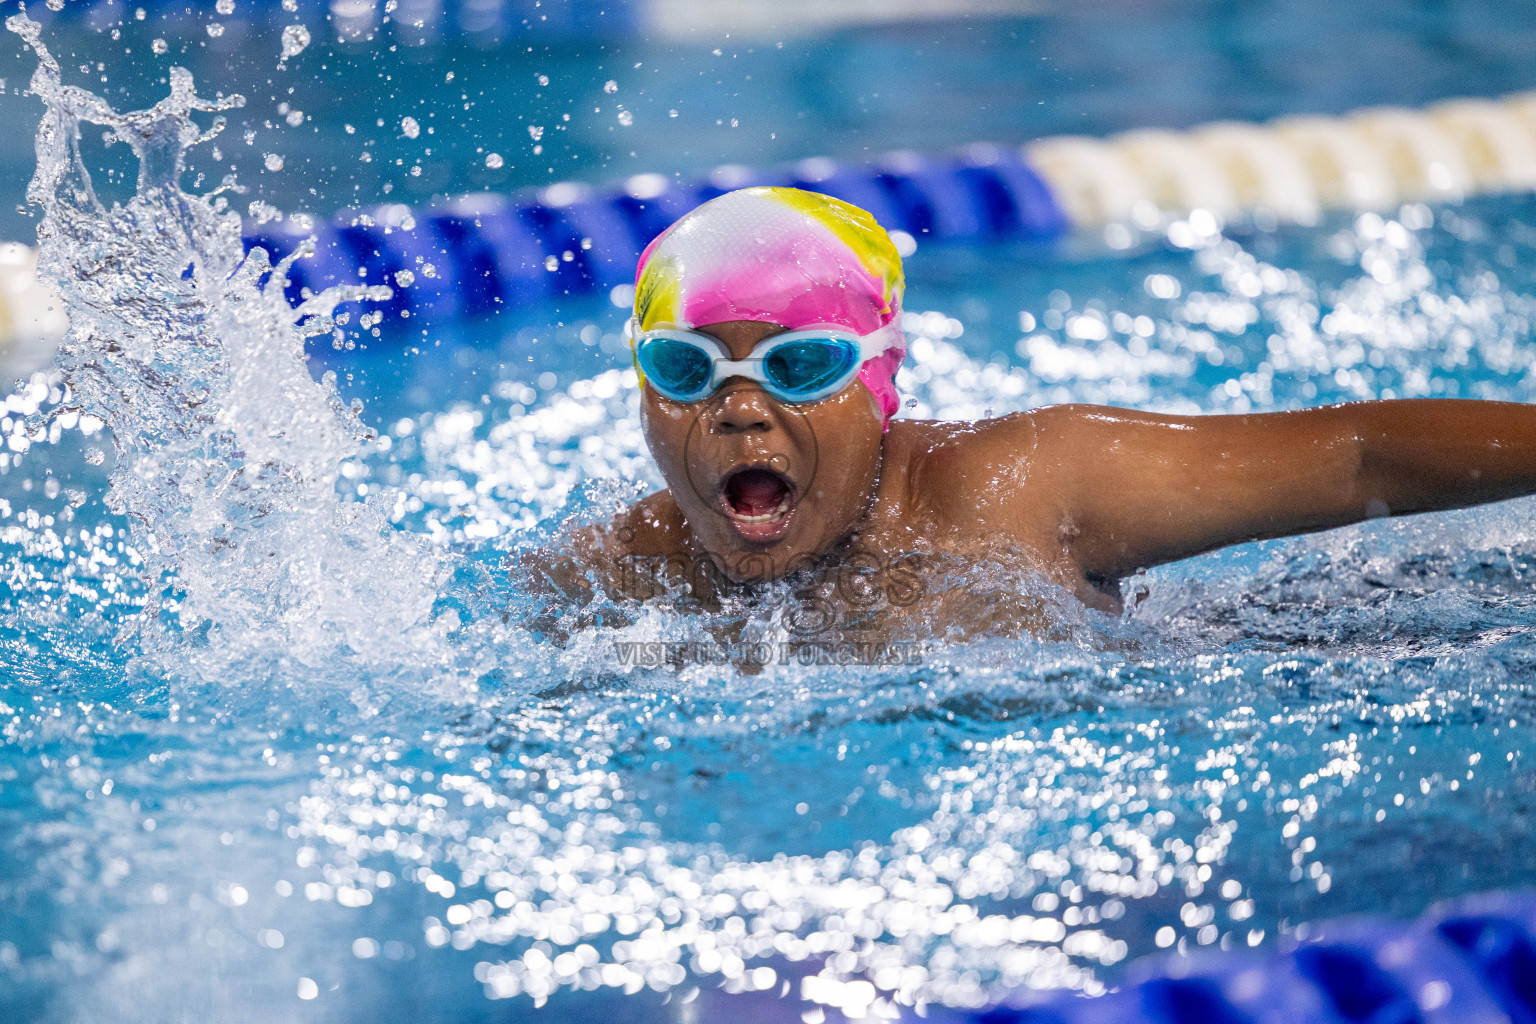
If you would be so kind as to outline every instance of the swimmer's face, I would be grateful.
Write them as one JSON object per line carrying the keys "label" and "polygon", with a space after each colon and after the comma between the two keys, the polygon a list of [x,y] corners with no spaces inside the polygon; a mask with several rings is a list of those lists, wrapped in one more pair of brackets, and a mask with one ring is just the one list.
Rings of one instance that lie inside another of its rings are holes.
{"label": "swimmer's face", "polygon": [[[816,403],[790,404],[778,401],[752,380],[733,376],[702,401],[682,403],[667,399],[648,386],[642,389],[641,416],[645,437],[672,494],[697,538],[735,580],[777,578],[826,552],[852,529],[866,511],[876,483],[882,440],[882,421],[874,396],[857,380],[837,394]],[[720,340],[735,360],[745,359],[757,343],[783,331],[779,326],[755,321],[729,321],[696,329]]]}

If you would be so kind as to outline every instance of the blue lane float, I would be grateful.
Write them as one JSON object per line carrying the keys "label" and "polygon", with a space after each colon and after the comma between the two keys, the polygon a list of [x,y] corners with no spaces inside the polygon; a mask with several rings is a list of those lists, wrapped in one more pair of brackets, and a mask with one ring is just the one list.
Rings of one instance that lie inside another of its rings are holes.
{"label": "blue lane float", "polygon": [[1027,994],[981,1011],[928,1010],[907,1013],[903,1020],[933,1024],[1536,1024],[1536,893],[1477,895],[1440,905],[1411,925],[1371,918],[1344,919],[1312,927],[1307,937],[1276,955],[1207,952],[1153,959],[1132,967],[1127,985],[1108,995],[1093,997]]}
{"label": "blue lane float", "polygon": [[821,158],[766,172],[724,167],[706,179],[678,182],[656,175],[641,175],[607,191],[566,182],[520,196],[478,195],[421,211],[394,204],[340,217],[310,229],[275,223],[248,228],[246,243],[282,255],[313,233],[316,255],[299,261],[290,280],[290,300],[336,283],[396,283],[405,271],[413,283],[398,290],[386,312],[409,310],[452,316],[482,316],[501,308],[602,293],[632,281],[635,263],[646,244],[686,211],[731,189],[748,185],[791,185],[829,194],[870,210],[881,223],[916,240],[970,243],[1011,240],[1042,241],[1062,235],[1069,224],[1047,185],[1016,149],[973,145],[958,155],[936,158],[901,153],[871,165],[843,165]]}

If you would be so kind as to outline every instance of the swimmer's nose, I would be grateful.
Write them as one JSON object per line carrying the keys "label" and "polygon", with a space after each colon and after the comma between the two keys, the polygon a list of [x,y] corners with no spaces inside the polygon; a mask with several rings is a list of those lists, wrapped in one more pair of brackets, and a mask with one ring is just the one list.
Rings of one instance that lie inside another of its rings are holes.
{"label": "swimmer's nose", "polygon": [[736,380],[713,405],[711,412],[711,425],[717,433],[749,433],[764,432],[771,429],[772,418],[768,403],[772,400],[761,387],[750,381]]}

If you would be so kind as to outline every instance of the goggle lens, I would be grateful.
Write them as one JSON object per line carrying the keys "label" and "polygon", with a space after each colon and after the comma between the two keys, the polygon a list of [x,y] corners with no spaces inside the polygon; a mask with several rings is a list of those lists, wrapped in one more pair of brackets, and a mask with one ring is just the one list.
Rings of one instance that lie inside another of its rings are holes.
{"label": "goggle lens", "polygon": [[660,338],[647,340],[638,349],[638,360],[644,374],[660,388],[677,396],[693,395],[702,389],[710,379],[713,363],[710,354],[694,344],[672,339]]}
{"label": "goggle lens", "polygon": [[813,394],[846,375],[857,365],[859,354],[857,346],[844,339],[827,338],[798,340],[775,347],[763,361],[763,374],[786,396],[795,397]]}

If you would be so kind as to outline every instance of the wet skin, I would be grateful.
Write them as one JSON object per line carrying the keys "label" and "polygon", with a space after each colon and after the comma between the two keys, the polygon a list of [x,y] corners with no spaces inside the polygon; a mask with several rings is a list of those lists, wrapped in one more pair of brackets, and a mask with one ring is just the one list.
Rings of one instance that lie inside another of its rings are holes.
{"label": "wet skin", "polygon": [[[733,377],[704,402],[675,403],[644,387],[641,398],[642,427],[668,487],[639,501],[611,524],[576,537],[577,549],[609,569],[628,556],[714,561],[733,580],[773,579],[849,548],[894,559],[911,552],[989,558],[1005,551],[1094,608],[1118,611],[1121,579],[1143,569],[1234,543],[1327,529],[1370,518],[1467,506],[1536,492],[1536,406],[1464,400],[1398,400],[1257,415],[1180,417],[1070,404],[973,422],[894,420],[883,434],[875,399],[859,381],[822,402],[788,406],[751,381]],[[739,359],[781,327],[752,320],[703,326]]]}

